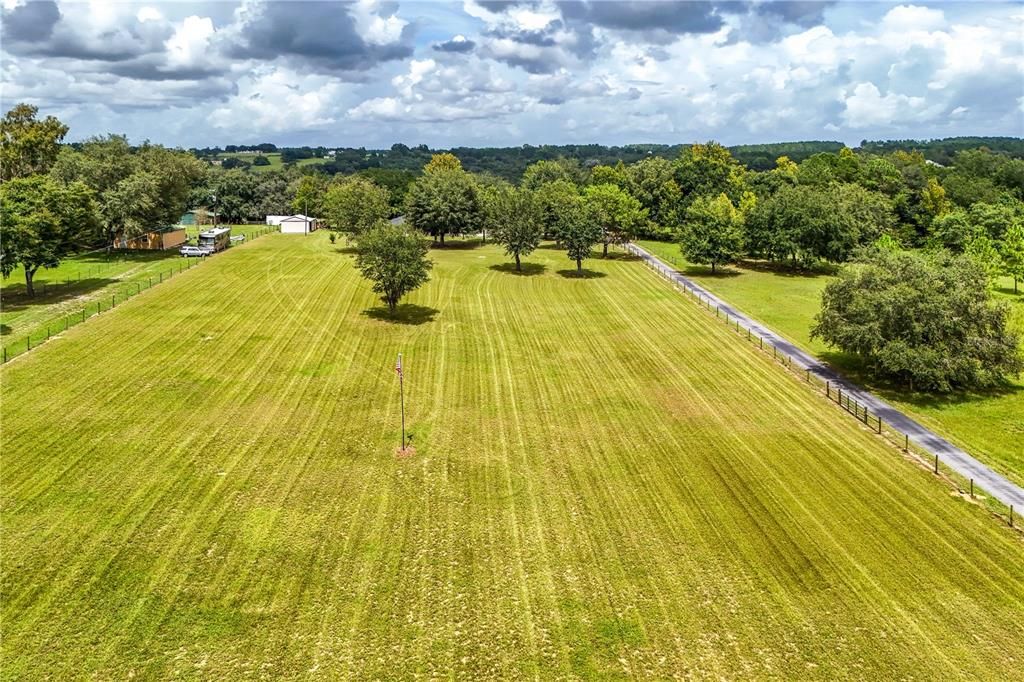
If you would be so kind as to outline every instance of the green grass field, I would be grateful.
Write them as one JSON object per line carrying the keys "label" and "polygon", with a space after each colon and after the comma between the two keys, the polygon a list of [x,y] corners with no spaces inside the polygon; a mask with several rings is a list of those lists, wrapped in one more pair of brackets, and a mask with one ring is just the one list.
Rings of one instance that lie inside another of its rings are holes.
{"label": "green grass field", "polygon": [[[33,344],[47,338],[46,326],[62,327],[64,317],[92,307],[99,303],[108,304],[112,296],[119,302],[139,289],[184,265],[177,249],[159,251],[116,251],[109,254],[103,250],[79,254],[65,260],[56,268],[39,270],[34,279],[36,295],[30,298],[26,293],[23,267],[17,266],[9,277],[0,280],[0,345],[9,347],[11,353],[24,351],[26,336],[31,336]],[[243,234],[250,237],[265,229],[266,225],[232,225],[233,234]],[[188,237],[194,241],[199,228],[192,226],[186,229]]]}
{"label": "green grass field", "polygon": [[[810,329],[820,306],[821,292],[832,277],[826,274],[802,274],[751,265],[732,266],[713,276],[709,268],[690,264],[681,255],[677,244],[641,240],[638,243],[746,313],[758,319],[791,341],[812,352],[855,380],[867,386],[923,423],[955,442],[1004,475],[1024,486],[1024,377],[1019,377],[1003,390],[947,397],[919,393],[914,395],[904,389],[880,384],[871,380],[856,359],[831,350],[821,340],[810,340]],[[1014,295],[1012,279],[1004,278],[999,283],[994,296],[1011,304],[1011,319],[1014,327],[1024,338],[1024,295]]]}
{"label": "green grass field", "polygon": [[[565,277],[574,265],[559,251],[542,247],[517,276],[497,249],[458,244],[433,252],[432,281],[409,297],[398,321],[389,321],[346,255],[319,233],[306,237],[269,234],[151,290],[3,367],[2,568],[2,677],[225,679],[667,677],[791,679],[1023,679],[1024,540],[849,418],[633,260],[589,260],[590,278]],[[398,351],[405,353],[408,419],[416,454],[399,457],[399,385],[393,368]]]}
{"label": "green grass field", "polygon": [[[281,170],[284,166],[280,153],[265,153],[270,165],[258,166],[254,165],[249,168],[255,172],[263,172],[273,170]],[[246,153],[236,152],[234,153],[222,153],[217,156],[221,159],[232,158],[238,158],[250,162],[258,155],[254,153]],[[316,165],[323,164],[326,160],[322,158],[310,158],[306,159],[301,159],[296,162],[296,166]]]}

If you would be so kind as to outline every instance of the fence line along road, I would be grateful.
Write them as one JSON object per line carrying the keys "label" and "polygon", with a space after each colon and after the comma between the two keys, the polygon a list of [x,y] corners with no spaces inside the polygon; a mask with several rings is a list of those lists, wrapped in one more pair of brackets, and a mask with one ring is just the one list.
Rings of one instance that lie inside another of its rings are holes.
{"label": "fence line along road", "polygon": [[913,443],[965,478],[972,480],[1002,503],[1019,511],[1024,509],[1024,489],[1008,480],[948,441],[872,393],[851,382],[806,352],[759,322],[740,312],[727,303],[641,247],[631,243],[626,245],[627,250],[644,260],[647,264],[678,286],[707,302],[739,327],[762,338],[790,358],[803,371],[838,390],[846,397],[855,401],[893,428],[903,433]]}

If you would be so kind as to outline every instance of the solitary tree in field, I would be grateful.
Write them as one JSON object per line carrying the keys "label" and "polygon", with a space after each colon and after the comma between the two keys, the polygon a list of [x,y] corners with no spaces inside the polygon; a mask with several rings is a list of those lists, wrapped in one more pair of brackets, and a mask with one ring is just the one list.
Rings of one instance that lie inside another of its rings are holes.
{"label": "solitary tree in field", "polygon": [[687,210],[681,238],[681,250],[687,259],[695,263],[710,264],[714,274],[717,265],[731,263],[739,256],[743,247],[743,216],[724,193],[715,198],[698,197]]}
{"label": "solitary tree in field", "polygon": [[521,271],[521,257],[528,256],[539,244],[542,230],[538,208],[531,191],[524,189],[519,189],[506,185],[500,185],[492,188],[486,193],[485,212],[494,239],[505,247],[505,253],[514,257],[517,271]]}
{"label": "solitary tree in field", "polygon": [[18,264],[24,267],[27,295],[34,296],[33,277],[40,267],[57,267],[63,259],[94,239],[99,232],[98,214],[92,191],[80,182],[64,185],[42,175],[34,175],[8,181],[0,185],[0,272],[6,278]]}
{"label": "solitary tree in field", "polygon": [[566,250],[568,257],[576,262],[577,273],[582,272],[582,261],[590,257],[592,248],[596,244],[601,241],[602,235],[601,227],[591,219],[586,210],[581,197],[577,196],[574,200],[563,208],[563,213],[560,217],[557,229],[559,241]]}
{"label": "solitary tree in field", "polygon": [[626,191],[613,184],[602,184],[588,186],[584,191],[584,203],[590,219],[599,225],[602,232],[603,256],[607,256],[609,244],[623,245],[633,239],[636,232],[647,220],[647,211],[641,207],[640,202]]}
{"label": "solitary tree in field", "polygon": [[363,276],[373,283],[373,291],[379,294],[383,302],[387,304],[390,314],[394,315],[397,306],[402,297],[428,281],[432,263],[427,257],[429,243],[419,235],[403,227],[382,222],[365,233],[359,240],[355,264]]}
{"label": "solitary tree in field", "polygon": [[865,254],[858,266],[845,268],[840,277],[824,289],[821,308],[812,331],[812,338],[819,338],[845,352],[859,355],[874,374],[903,382],[911,388],[944,392],[993,386],[1024,369],[1016,335],[1008,327],[1008,306],[993,303],[986,282],[986,274],[975,259],[965,255],[953,256],[944,251],[930,256],[904,251],[894,252],[878,249]]}
{"label": "solitary tree in field", "polygon": [[370,180],[357,176],[351,176],[343,181],[330,185],[324,197],[324,215],[327,219],[332,230],[342,232],[350,238],[357,238],[382,220],[387,219],[390,213],[389,199],[387,190],[378,186]]}
{"label": "solitary tree in field", "polygon": [[1003,273],[1013,278],[1014,284],[1014,293],[1018,293],[1018,281],[1024,278],[1024,222],[1016,222],[1005,234],[1001,250]]}

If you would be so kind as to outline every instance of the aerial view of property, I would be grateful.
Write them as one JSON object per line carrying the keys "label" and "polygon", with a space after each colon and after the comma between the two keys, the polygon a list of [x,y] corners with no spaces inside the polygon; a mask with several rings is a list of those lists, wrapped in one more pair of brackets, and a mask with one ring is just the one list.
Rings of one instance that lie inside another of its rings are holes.
{"label": "aerial view of property", "polygon": [[1024,7],[1018,2],[407,0],[3,1],[0,19],[0,680],[1024,680]]}

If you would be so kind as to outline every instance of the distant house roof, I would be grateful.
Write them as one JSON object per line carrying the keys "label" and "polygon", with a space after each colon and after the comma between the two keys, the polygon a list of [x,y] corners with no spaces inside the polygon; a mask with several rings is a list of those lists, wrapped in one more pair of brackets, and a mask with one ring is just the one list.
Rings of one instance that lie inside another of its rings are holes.
{"label": "distant house roof", "polygon": [[401,215],[390,219],[390,223],[393,225],[400,225],[404,224],[405,220],[405,215]]}
{"label": "distant house roof", "polygon": [[314,221],[318,219],[300,214],[296,214],[282,219],[282,222],[299,222]]}

